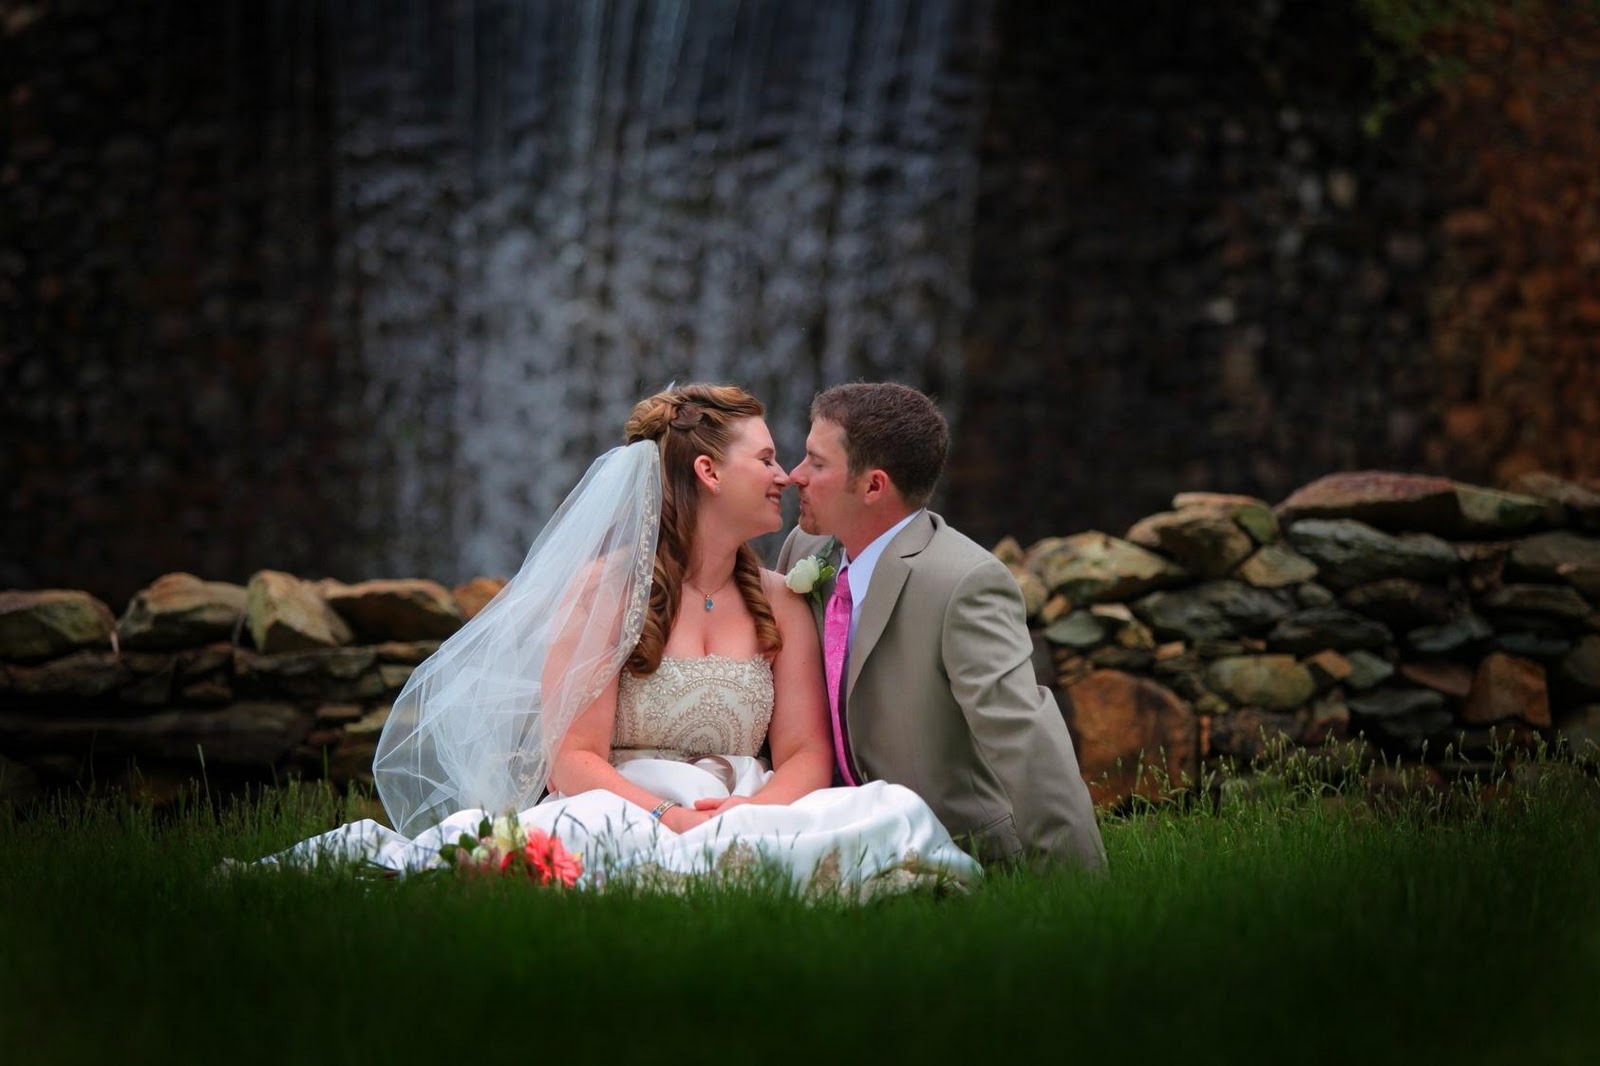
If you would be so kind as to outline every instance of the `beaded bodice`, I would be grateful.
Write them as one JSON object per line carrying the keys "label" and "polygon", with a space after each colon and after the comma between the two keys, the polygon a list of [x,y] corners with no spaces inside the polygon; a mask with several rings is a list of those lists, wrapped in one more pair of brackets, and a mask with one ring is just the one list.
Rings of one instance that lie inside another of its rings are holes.
{"label": "beaded bodice", "polygon": [[760,655],[746,660],[711,654],[700,658],[663,657],[656,672],[640,679],[624,671],[619,682],[618,704],[612,743],[614,757],[647,753],[657,757],[691,759],[707,755],[755,756],[765,741],[773,707],[774,689],[770,663]]}

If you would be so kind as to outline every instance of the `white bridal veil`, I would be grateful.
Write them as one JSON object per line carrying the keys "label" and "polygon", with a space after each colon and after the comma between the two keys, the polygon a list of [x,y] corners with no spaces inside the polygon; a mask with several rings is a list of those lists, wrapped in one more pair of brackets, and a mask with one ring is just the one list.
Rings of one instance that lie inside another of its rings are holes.
{"label": "white bridal veil", "polygon": [[535,540],[518,572],[498,595],[415,670],[399,695],[380,737],[374,762],[375,785],[395,829],[412,837],[455,811],[474,807],[497,813],[527,809],[540,799],[557,745],[574,718],[616,675],[636,644],[646,616],[658,531],[661,497],[660,453],[655,441],[641,441],[609,451],[597,459]]}

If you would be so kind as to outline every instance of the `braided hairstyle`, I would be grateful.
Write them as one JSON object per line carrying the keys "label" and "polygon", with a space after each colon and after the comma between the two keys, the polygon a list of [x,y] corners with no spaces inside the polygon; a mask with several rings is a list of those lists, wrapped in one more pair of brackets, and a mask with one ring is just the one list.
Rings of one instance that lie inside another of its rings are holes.
{"label": "braided hairstyle", "polygon": [[[651,674],[659,667],[667,637],[679,608],[689,549],[696,532],[700,492],[693,461],[702,454],[720,461],[726,454],[736,422],[764,415],[764,405],[737,386],[691,384],[671,387],[635,404],[624,430],[625,441],[655,440],[660,446],[663,473],[661,517],[648,610],[641,636],[624,667],[637,677]],[[781,648],[782,641],[772,608],[762,589],[760,561],[748,543],[738,548],[733,579],[754,621],[761,653],[771,656]]]}

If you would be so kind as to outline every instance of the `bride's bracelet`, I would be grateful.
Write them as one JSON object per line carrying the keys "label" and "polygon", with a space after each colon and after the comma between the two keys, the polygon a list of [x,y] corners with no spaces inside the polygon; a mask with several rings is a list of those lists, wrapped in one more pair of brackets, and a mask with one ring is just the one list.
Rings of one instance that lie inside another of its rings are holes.
{"label": "bride's bracelet", "polygon": [[680,805],[675,801],[668,799],[658,804],[650,813],[653,819],[660,821],[666,812],[672,808]]}

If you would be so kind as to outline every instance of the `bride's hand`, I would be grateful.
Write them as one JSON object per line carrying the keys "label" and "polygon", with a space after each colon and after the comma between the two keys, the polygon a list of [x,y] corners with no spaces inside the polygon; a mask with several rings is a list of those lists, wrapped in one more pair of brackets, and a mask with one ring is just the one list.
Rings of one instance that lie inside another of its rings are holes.
{"label": "bride's hand", "polygon": [[707,812],[709,816],[713,817],[723,814],[737,806],[751,803],[750,797],[738,796],[732,796],[723,799],[709,798],[703,798],[695,801],[694,810]]}

